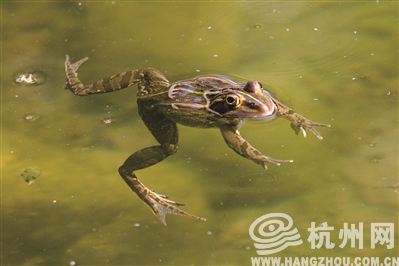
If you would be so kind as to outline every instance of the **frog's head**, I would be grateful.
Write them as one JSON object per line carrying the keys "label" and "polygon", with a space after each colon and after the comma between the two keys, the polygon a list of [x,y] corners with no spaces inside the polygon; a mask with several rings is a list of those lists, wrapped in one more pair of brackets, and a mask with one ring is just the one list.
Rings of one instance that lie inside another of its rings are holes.
{"label": "frog's head", "polygon": [[271,97],[267,92],[263,90],[261,83],[254,81],[249,81],[240,88],[228,89],[219,95],[210,103],[209,108],[215,113],[221,116],[231,118],[263,118],[272,117],[275,112],[275,105]]}

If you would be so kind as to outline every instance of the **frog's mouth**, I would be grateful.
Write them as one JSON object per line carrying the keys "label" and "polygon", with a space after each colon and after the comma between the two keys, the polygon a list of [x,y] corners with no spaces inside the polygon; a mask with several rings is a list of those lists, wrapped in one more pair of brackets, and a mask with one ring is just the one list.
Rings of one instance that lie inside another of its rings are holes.
{"label": "frog's mouth", "polygon": [[271,104],[265,104],[261,106],[258,111],[258,115],[256,115],[252,118],[254,119],[259,120],[271,120],[275,118],[276,116],[276,112],[274,104],[270,105]]}
{"label": "frog's mouth", "polygon": [[267,115],[258,117],[254,117],[251,119],[258,120],[271,120],[275,118],[276,116],[276,112],[274,112],[270,115]]}
{"label": "frog's mouth", "polygon": [[262,114],[258,112],[251,113],[247,111],[241,111],[243,112],[226,113],[220,116],[223,116],[221,117],[234,118],[252,119],[257,120],[271,120],[275,118],[276,117],[276,113],[275,112]]}
{"label": "frog's mouth", "polygon": [[270,120],[274,118],[275,118],[276,114],[274,107],[274,106],[261,105],[255,106],[253,104],[249,103],[248,104],[244,104],[239,108],[222,113],[220,112],[216,112],[219,110],[212,110],[212,112],[216,113],[220,116],[230,118],[256,119],[257,120]]}

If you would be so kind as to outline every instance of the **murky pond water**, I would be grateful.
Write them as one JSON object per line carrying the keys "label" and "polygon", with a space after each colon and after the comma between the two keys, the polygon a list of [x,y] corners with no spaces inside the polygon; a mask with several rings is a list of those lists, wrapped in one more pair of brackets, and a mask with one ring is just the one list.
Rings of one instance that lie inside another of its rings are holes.
{"label": "murky pond water", "polygon": [[[2,71],[1,75],[2,127],[1,161],[2,265],[119,265],[188,265],[251,265],[251,257],[258,256],[248,229],[257,218],[268,213],[289,214],[304,243],[273,254],[277,257],[398,257],[399,233],[398,214],[398,4],[394,2],[345,3],[287,2],[108,2],[2,2]],[[157,144],[136,112],[136,87],[108,94],[78,97],[63,89],[65,82],[64,63],[66,54],[70,54],[72,62],[88,56],[89,60],[79,70],[81,80],[87,84],[120,72],[145,67],[157,68],[171,81],[208,73],[234,75],[270,84],[272,93],[289,106],[313,121],[332,124],[331,128],[319,128],[323,141],[310,134],[306,139],[296,135],[284,119],[270,121],[249,121],[241,130],[241,134],[264,154],[274,158],[295,159],[293,164],[270,165],[268,171],[236,154],[226,146],[218,129],[207,130],[180,126],[179,152],[161,163],[136,173],[147,186],[185,205],[183,210],[207,218],[206,222],[171,215],[167,216],[168,227],[164,227],[122,180],[116,170],[132,152]],[[313,249],[307,240],[312,221],[318,226],[325,222],[334,228],[330,233],[334,248],[327,245]],[[395,225],[393,250],[380,242],[372,249],[372,223],[389,223]],[[359,239],[353,248],[338,236],[345,223],[349,225],[363,223],[363,248],[359,248]],[[14,82],[21,74],[28,83]],[[31,72],[38,80],[38,84],[27,84],[33,82]]]}

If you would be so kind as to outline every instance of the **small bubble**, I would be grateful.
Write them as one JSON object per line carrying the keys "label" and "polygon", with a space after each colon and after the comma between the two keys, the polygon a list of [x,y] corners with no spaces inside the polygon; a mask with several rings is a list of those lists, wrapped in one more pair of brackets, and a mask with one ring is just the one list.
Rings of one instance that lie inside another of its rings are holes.
{"label": "small bubble", "polygon": [[209,231],[206,233],[209,235],[213,235],[213,232]]}
{"label": "small bubble", "polygon": [[260,29],[261,27],[261,25],[259,24],[257,24],[253,26],[255,30],[256,29]]}
{"label": "small bubble", "polygon": [[286,31],[289,32],[291,30],[288,28],[286,28]]}
{"label": "small bubble", "polygon": [[69,265],[70,264],[72,266],[76,265],[76,262],[74,261],[70,261]]}
{"label": "small bubble", "polygon": [[141,225],[139,223],[135,223],[134,225],[135,227],[139,227]]}
{"label": "small bubble", "polygon": [[218,57],[218,54],[214,54],[213,57],[216,57],[214,58]]}
{"label": "small bubble", "polygon": [[109,125],[108,124],[114,123],[114,119],[112,118],[105,118],[102,120],[103,124]]}
{"label": "small bubble", "polygon": [[25,115],[24,118],[25,121],[33,122],[38,120],[39,118],[38,114],[34,113],[29,113]]}
{"label": "small bubble", "polygon": [[318,31],[318,28],[314,28],[314,31]]}

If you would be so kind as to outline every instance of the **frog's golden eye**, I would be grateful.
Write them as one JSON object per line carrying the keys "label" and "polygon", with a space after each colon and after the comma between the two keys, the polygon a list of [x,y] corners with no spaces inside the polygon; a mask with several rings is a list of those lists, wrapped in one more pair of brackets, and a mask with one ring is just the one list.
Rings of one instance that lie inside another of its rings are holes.
{"label": "frog's golden eye", "polygon": [[231,106],[238,107],[242,105],[242,101],[241,97],[235,94],[229,94],[227,95],[225,100],[227,104]]}

